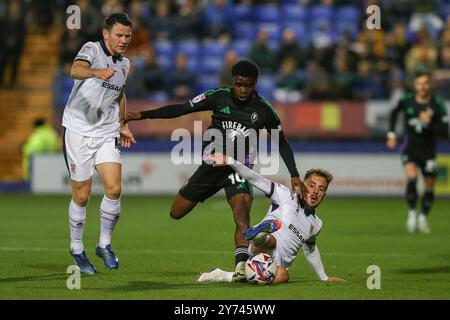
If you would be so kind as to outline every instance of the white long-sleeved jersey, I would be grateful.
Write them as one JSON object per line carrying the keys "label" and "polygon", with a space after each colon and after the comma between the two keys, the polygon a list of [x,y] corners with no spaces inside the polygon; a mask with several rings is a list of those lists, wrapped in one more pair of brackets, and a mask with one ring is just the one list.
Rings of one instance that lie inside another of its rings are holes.
{"label": "white long-sleeved jersey", "polygon": [[286,186],[272,182],[240,163],[228,157],[228,164],[233,168],[245,179],[272,199],[272,204],[263,220],[276,219],[281,220],[281,228],[272,234],[275,238],[277,242],[274,257],[277,265],[286,268],[290,266],[296,257],[301,247],[303,247],[306,258],[320,279],[325,280],[327,279],[320,257],[319,250],[315,244],[316,238],[322,227],[322,222],[312,209],[303,208],[298,200],[298,196]]}

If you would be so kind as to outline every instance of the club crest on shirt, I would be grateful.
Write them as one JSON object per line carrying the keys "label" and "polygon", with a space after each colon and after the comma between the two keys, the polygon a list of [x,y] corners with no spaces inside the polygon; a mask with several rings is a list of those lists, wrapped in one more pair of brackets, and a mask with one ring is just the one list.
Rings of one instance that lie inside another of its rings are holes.
{"label": "club crest on shirt", "polygon": [[126,78],[126,71],[124,67],[121,68],[124,78],[125,76]]}
{"label": "club crest on shirt", "polygon": [[253,112],[251,115],[251,120],[253,124],[255,121],[257,121],[258,117],[258,116],[257,112]]}

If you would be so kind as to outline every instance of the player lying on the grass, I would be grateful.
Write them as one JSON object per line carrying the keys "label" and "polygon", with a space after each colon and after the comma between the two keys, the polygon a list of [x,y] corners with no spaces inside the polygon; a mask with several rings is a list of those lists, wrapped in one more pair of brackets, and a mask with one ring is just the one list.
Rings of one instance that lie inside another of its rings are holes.
{"label": "player lying on the grass", "polygon": [[[288,270],[302,246],[307,260],[321,280],[332,282],[344,281],[339,278],[327,276],[322,263],[319,250],[316,245],[316,238],[322,227],[322,220],[315,214],[315,210],[325,198],[327,189],[333,177],[328,171],[321,169],[310,169],[305,175],[304,180],[308,193],[304,200],[300,200],[297,193],[291,191],[288,187],[271,181],[263,177],[243,164],[238,162],[232,158],[219,153],[205,157],[205,160],[214,161],[214,166],[224,166],[229,165],[245,179],[272,199],[272,204],[261,223],[246,230],[243,235],[245,239],[250,240],[249,254],[256,254],[262,252],[272,255],[277,265],[277,273],[274,283],[288,282],[289,277]],[[234,272],[226,272],[217,268],[207,273],[203,273],[198,277],[199,282],[213,281],[220,282],[232,282]]]}

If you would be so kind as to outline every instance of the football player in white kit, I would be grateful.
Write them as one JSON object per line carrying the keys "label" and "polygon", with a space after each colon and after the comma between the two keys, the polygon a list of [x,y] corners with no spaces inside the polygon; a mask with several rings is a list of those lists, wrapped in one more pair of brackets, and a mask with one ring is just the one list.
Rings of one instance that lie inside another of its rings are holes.
{"label": "football player in white kit", "polygon": [[[262,252],[272,255],[277,265],[277,273],[274,283],[288,282],[289,278],[288,269],[296,257],[299,250],[302,246],[305,257],[319,278],[324,281],[335,282],[344,281],[340,278],[327,276],[322,263],[319,250],[316,244],[316,238],[322,227],[322,220],[315,214],[315,210],[325,197],[328,186],[334,177],[327,171],[322,169],[311,169],[305,175],[304,180],[308,193],[304,201],[300,200],[297,193],[291,191],[288,187],[271,181],[263,177],[243,164],[238,162],[232,158],[219,153],[207,156],[206,160],[214,161],[214,166],[229,165],[239,173],[241,177],[263,192],[272,199],[272,204],[262,222],[244,232],[244,238],[250,241],[249,254],[256,254]],[[213,281],[218,282],[232,282],[234,272],[227,272],[217,268],[209,272],[200,274],[198,281],[203,282]]]}
{"label": "football player in white kit", "polygon": [[106,18],[102,32],[103,38],[100,42],[86,42],[75,58],[71,70],[71,75],[75,80],[71,93],[64,111],[62,124],[64,128],[64,156],[71,180],[72,197],[69,207],[70,241],[70,252],[82,274],[95,274],[96,270],[87,258],[82,240],[86,217],[86,208],[91,192],[93,172],[95,167],[103,183],[104,195],[100,207],[100,237],[96,250],[96,255],[103,259],[106,269],[117,269],[119,265],[117,257],[111,248],[111,237],[120,215],[121,205],[120,201],[121,191],[121,160],[119,146],[130,147],[135,140],[127,125],[119,122],[120,117],[126,114],[126,99],[124,90],[127,76],[130,66],[129,60],[123,56],[131,40],[132,23],[125,13],[115,13]]}

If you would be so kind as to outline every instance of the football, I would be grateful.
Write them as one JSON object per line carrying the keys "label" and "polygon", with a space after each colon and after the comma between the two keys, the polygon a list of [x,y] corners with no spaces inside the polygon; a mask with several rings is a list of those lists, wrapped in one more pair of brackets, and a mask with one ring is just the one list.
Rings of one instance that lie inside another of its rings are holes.
{"label": "football", "polygon": [[275,279],[277,272],[277,267],[274,260],[269,254],[263,253],[258,253],[260,254],[253,255],[247,260],[245,268],[245,272],[246,278],[249,283],[256,284],[270,284]]}

